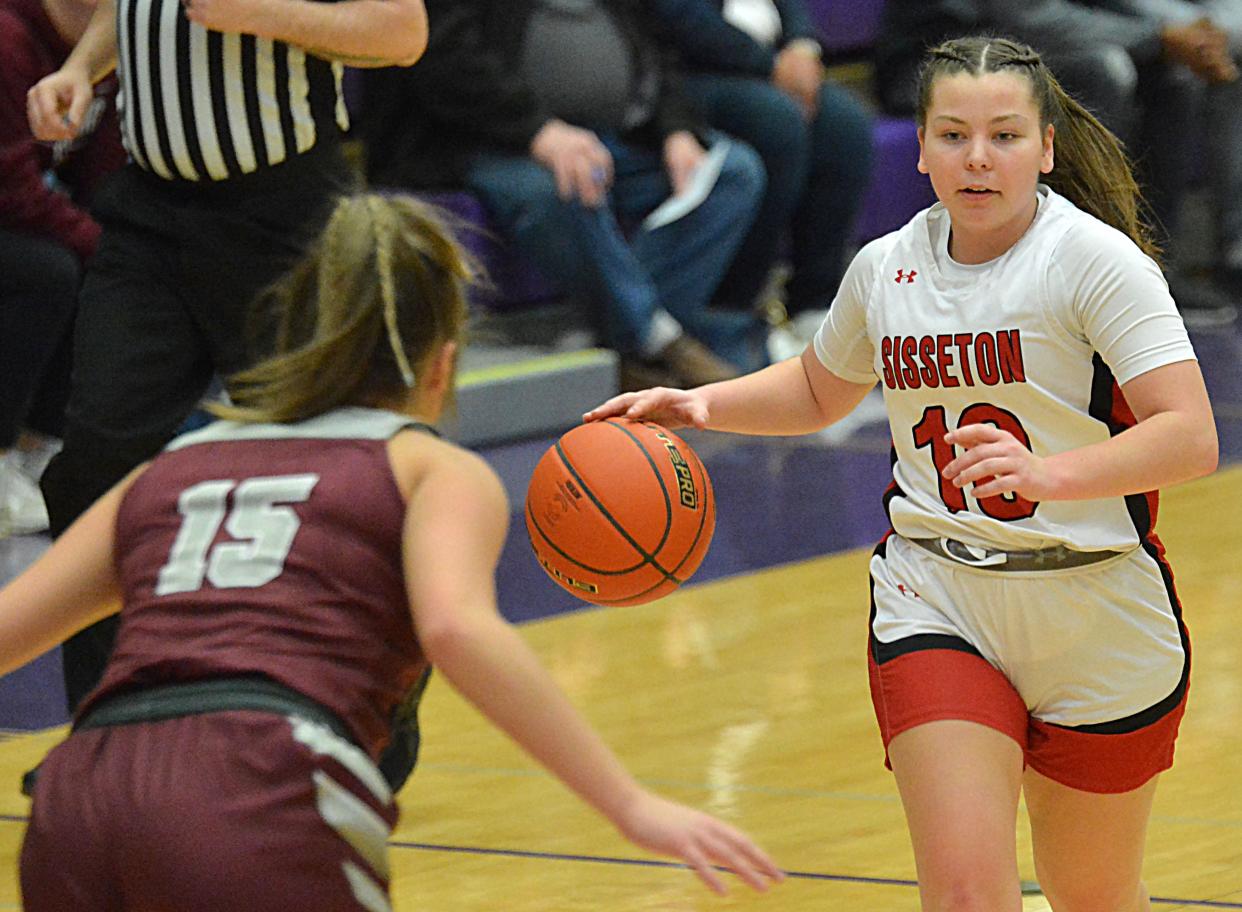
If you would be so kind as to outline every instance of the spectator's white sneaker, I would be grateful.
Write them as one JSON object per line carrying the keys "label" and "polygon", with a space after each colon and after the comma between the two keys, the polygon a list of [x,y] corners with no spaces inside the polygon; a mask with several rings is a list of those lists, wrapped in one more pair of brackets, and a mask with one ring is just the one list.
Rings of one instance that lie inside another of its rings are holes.
{"label": "spectator's white sneaker", "polygon": [[49,518],[42,495],[36,483],[21,469],[20,457],[11,451],[0,457],[0,538],[12,535],[26,535],[47,531],[49,527]]}
{"label": "spectator's white sneaker", "polygon": [[774,362],[785,360],[789,358],[799,356],[814,337],[827,314],[827,310],[816,309],[802,312],[773,327],[769,332],[767,344],[769,358]]}
{"label": "spectator's white sneaker", "polygon": [[63,447],[62,441],[57,438],[31,434],[29,436],[31,440],[38,440],[28,448],[24,442],[20,442],[12,451],[13,455],[17,457],[21,469],[28,478],[37,483],[41,478],[50,461]]}

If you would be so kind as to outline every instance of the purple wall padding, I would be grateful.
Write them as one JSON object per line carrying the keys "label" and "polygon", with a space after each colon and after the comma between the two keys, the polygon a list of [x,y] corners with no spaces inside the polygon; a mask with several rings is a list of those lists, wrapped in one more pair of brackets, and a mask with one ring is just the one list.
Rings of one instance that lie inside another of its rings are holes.
{"label": "purple wall padding", "polygon": [[856,241],[861,244],[901,227],[916,213],[934,202],[935,197],[927,176],[917,171],[918,149],[916,128],[911,120],[881,116],[876,118],[874,130],[874,165],[872,183],[865,197],[854,231]]}
{"label": "purple wall padding", "polygon": [[829,54],[864,51],[873,46],[878,36],[880,19],[884,6],[884,0],[807,0],[810,15],[817,25],[820,33],[821,43]]}

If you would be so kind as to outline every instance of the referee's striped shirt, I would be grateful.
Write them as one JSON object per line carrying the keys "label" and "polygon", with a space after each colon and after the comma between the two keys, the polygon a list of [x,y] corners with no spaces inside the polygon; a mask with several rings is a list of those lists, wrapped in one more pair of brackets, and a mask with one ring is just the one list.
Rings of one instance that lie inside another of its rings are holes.
{"label": "referee's striped shirt", "polygon": [[210,31],[186,18],[180,0],[117,0],[118,67],[121,89],[118,104],[125,147],[138,165],[169,180],[221,181],[270,166],[310,149],[325,136],[337,136],[349,123],[341,86],[344,66],[309,55],[297,46],[249,35]]}

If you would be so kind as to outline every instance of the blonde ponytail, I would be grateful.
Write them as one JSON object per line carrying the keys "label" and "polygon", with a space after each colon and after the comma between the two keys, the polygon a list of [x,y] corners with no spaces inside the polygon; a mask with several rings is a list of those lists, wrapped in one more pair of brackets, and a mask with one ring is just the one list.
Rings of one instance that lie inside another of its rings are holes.
{"label": "blonde ponytail", "polygon": [[433,208],[410,198],[367,194],[340,199],[317,243],[287,275],[264,292],[256,302],[257,316],[275,323],[273,355],[228,379],[226,386],[233,404],[211,406],[217,416],[244,421],[287,422],[303,420],[342,405],[372,403],[396,396],[417,383],[414,365],[420,364],[444,343],[461,339],[467,317],[466,290],[478,271]]}

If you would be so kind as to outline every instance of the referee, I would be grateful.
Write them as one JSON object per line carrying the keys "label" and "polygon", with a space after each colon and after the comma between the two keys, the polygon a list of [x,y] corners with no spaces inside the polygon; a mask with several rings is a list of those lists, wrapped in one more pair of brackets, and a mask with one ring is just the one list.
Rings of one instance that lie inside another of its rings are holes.
{"label": "referee", "polygon": [[[228,376],[253,359],[244,332],[248,304],[258,291],[288,268],[326,220],[332,201],[353,183],[340,146],[349,121],[340,85],[344,66],[410,65],[423,53],[428,25],[421,0],[100,0],[86,31],[60,70],[39,81],[28,93],[28,115],[35,138],[53,142],[74,138],[92,101],[93,85],[115,69],[121,86],[118,105],[129,162],[101,190],[94,207],[103,234],[81,290],[64,448],[45,472],[42,486],[55,536],[129,471],[158,452],[193,411],[216,375]],[[114,638],[115,620],[83,630],[63,647],[64,671],[70,712],[99,681]]]}

